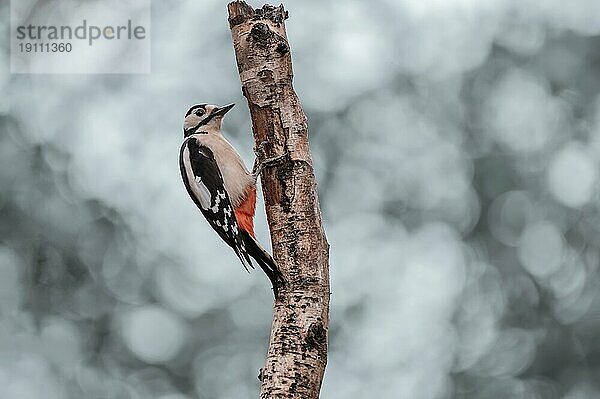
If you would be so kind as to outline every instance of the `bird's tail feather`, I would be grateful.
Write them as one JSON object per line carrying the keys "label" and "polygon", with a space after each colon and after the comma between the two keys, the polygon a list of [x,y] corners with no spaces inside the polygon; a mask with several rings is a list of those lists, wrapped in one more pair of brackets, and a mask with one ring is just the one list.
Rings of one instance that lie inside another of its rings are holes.
{"label": "bird's tail feather", "polygon": [[242,229],[241,236],[245,244],[247,253],[255,259],[258,264],[268,277],[272,284],[275,297],[277,297],[279,288],[285,284],[285,280],[276,263],[269,253],[265,251],[251,235]]}
{"label": "bird's tail feather", "polygon": [[249,273],[251,273],[250,272],[249,266],[252,270],[253,269],[255,268],[248,254],[245,249],[238,249],[237,247],[233,247],[236,254],[241,262],[245,270]]}

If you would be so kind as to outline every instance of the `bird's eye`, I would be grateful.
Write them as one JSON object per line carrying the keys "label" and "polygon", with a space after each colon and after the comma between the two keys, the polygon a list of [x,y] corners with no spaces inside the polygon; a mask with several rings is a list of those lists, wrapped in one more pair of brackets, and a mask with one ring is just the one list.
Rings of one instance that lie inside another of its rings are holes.
{"label": "bird's eye", "polygon": [[197,109],[199,110],[196,110],[195,114],[198,116],[201,116],[205,114],[205,110],[201,108]]}

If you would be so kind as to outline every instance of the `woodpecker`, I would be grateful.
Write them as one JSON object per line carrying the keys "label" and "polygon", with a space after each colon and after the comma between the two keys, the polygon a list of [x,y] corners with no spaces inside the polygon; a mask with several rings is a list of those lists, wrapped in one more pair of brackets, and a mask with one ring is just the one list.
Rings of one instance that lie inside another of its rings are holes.
{"label": "woodpecker", "polygon": [[180,150],[179,163],[183,182],[189,195],[211,226],[218,234],[234,251],[247,271],[254,268],[251,257],[255,260],[271,281],[276,298],[278,289],[285,281],[274,260],[257,242],[254,231],[254,219],[256,203],[256,182],[265,161],[258,158],[254,165],[253,171],[249,172],[237,151],[221,133],[221,125],[224,115],[233,108],[234,103],[222,107],[206,104],[199,104],[191,107],[186,113],[183,126],[184,140]]}

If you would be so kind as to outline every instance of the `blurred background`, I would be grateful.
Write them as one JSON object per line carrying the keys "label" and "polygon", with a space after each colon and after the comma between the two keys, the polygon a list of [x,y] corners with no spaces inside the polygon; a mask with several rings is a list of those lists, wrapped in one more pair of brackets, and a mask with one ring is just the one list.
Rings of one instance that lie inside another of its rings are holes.
{"label": "blurred background", "polygon": [[[295,71],[295,85],[309,119],[311,143],[326,231],[331,247],[331,297],[330,356],[322,392],[323,399],[360,398],[508,398],[579,399],[600,397],[599,197],[600,131],[600,3],[596,0],[501,0],[493,1],[455,0],[293,1],[284,4],[291,14],[287,24]],[[0,399],[116,398],[187,399],[256,397],[270,329],[272,297],[267,279],[258,270],[247,276],[231,250],[226,249],[187,196],[179,175],[178,158],[184,112],[194,103],[238,103],[223,124],[226,136],[239,148],[249,166],[253,159],[249,114],[240,90],[224,0],[152,2],[152,73],[143,75],[10,75],[8,58],[9,4],[1,3],[0,29],[5,39],[0,55],[0,247]],[[262,203],[258,206],[257,231],[261,243],[270,244]],[[45,12],[53,1],[32,1],[34,12]]]}

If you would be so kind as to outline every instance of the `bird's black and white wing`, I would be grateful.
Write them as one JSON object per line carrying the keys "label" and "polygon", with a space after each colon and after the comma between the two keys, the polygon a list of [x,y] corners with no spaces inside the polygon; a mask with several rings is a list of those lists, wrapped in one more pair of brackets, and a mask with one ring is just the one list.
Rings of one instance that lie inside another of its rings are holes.
{"label": "bird's black and white wing", "polygon": [[247,264],[253,268],[251,261],[245,247],[245,243],[241,235],[229,196],[225,189],[222,176],[212,151],[193,137],[189,137],[184,141],[180,151],[180,168],[184,184],[190,196],[212,227],[227,244],[232,247],[244,266],[248,270]]}

